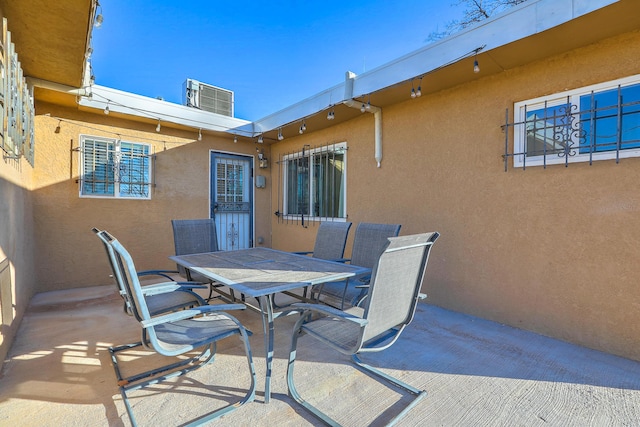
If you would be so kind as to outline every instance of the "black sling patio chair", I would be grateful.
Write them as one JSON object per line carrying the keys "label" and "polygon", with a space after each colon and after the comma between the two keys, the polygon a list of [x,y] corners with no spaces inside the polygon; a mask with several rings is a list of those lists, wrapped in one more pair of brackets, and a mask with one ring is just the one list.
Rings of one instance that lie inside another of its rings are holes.
{"label": "black sling patio chair", "polygon": [[[142,338],[141,343],[110,348],[111,359],[125,406],[131,422],[135,427],[136,421],[127,393],[192,371],[213,362],[218,341],[237,335],[244,345],[250,379],[250,385],[245,395],[236,402],[228,404],[192,421],[188,425],[198,425],[208,422],[237,409],[255,398],[256,376],[249,341],[249,333],[238,320],[225,311],[245,309],[243,304],[204,305],[152,316],[147,304],[148,296],[144,293],[139,281],[133,261],[127,250],[114,237],[105,232],[101,232],[112,252],[117,281],[125,291],[130,302],[133,317],[137,320],[142,328]],[[121,374],[117,353],[141,345],[161,355],[169,357],[182,356],[164,366],[126,377]]]}
{"label": "black sling patio chair", "polygon": [[[353,265],[373,269],[388,242],[387,238],[398,236],[401,226],[400,224],[359,223],[356,230],[350,259],[343,260]],[[370,274],[341,281],[330,282],[315,286],[312,290],[312,295],[314,300],[322,302],[340,309],[344,309],[353,306],[358,305],[367,293],[366,287],[370,279]]]}
{"label": "black sling patio chair", "polygon": [[416,309],[431,247],[439,236],[437,232],[389,238],[389,242],[373,270],[368,295],[362,307],[353,307],[345,311],[321,304],[295,303],[290,308],[302,312],[294,327],[287,373],[289,395],[305,409],[327,425],[337,426],[341,425],[324,412],[304,399],[299,393],[294,382],[294,367],[299,336],[304,333],[325,345],[345,355],[350,355],[356,366],[373,376],[383,379],[415,396],[411,402],[387,424],[393,425],[421,400],[426,396],[426,391],[418,389],[361,361],[359,357],[360,353],[377,352],[387,349],[396,342],[402,332],[412,320]]}

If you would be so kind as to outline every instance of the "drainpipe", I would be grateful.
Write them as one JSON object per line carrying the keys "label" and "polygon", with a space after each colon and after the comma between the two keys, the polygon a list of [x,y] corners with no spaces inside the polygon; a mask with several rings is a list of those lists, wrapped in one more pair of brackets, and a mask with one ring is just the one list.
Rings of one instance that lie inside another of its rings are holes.
{"label": "drainpipe", "polygon": [[77,88],[37,78],[31,77],[27,77],[26,80],[29,85],[33,87],[38,87],[46,89],[78,96],[88,96],[92,93],[90,87]]}
{"label": "drainpipe", "polygon": [[[381,165],[382,155],[382,108],[370,104],[370,108],[364,110],[374,114],[374,133],[375,155],[376,164],[379,169]],[[345,84],[345,95],[343,104],[349,107],[358,109],[362,109],[362,102],[353,99],[353,85],[356,74],[347,70]]]}

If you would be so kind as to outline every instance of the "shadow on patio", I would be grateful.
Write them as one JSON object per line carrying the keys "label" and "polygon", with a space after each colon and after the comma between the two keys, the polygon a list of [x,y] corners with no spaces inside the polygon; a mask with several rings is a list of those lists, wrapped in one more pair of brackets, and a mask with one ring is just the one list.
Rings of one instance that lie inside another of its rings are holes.
{"label": "shadow on patio", "polygon": [[[426,389],[429,394],[399,425],[635,425],[640,417],[640,363],[421,303],[414,320],[398,342],[387,351],[363,357],[365,361],[390,371],[415,387]],[[0,377],[0,423],[10,425],[129,425],[110,362],[108,346],[139,340],[138,324],[122,313],[122,302],[112,286],[38,294],[32,301]],[[347,357],[329,358],[328,351],[302,336],[299,344],[296,377],[302,393],[341,422],[348,426],[382,425],[397,413],[399,405],[406,397],[353,369]],[[219,346],[217,360],[211,365],[186,376],[133,393],[132,403],[140,425],[180,425],[241,394],[249,386],[240,341],[226,340]],[[293,317],[277,319],[272,402],[263,404],[264,376],[264,347],[261,322],[256,312],[233,313],[254,333],[251,341],[258,378],[257,400],[218,420],[216,425],[243,426],[281,425],[286,426],[315,425],[316,421],[298,407],[287,395],[285,375]],[[131,352],[131,366],[152,366],[156,357],[140,351]]]}

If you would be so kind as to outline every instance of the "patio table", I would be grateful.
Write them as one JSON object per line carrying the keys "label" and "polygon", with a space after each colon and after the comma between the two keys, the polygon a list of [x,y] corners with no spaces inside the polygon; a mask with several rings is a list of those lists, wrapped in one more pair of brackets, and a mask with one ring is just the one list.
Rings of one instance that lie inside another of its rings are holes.
{"label": "patio table", "polygon": [[237,251],[222,251],[169,257],[174,262],[200,274],[224,284],[233,290],[257,299],[262,317],[265,340],[266,366],[265,391],[265,403],[269,403],[274,337],[274,319],[284,312],[274,312],[274,294],[337,280],[347,279],[352,276],[370,273],[370,269],[266,248],[251,248]]}

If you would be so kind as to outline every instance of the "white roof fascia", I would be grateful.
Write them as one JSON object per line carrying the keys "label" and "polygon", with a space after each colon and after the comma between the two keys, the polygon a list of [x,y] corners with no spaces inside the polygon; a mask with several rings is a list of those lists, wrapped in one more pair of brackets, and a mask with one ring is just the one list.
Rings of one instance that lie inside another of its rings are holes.
{"label": "white roof fascia", "polygon": [[342,102],[344,98],[345,83],[341,83],[274,113],[259,120],[254,123],[254,128],[257,133],[265,132],[296,121],[300,121],[310,116]]}
{"label": "white roof fascia", "polygon": [[149,119],[167,123],[174,123],[198,129],[229,133],[249,137],[254,136],[253,124],[249,121],[210,112],[182,105],[97,85],[92,85],[91,90],[92,97],[80,97],[79,106],[104,110],[108,105],[110,111]]}
{"label": "white roof fascia", "polygon": [[[472,55],[475,50],[481,47],[484,52],[539,33],[601,8],[616,3],[621,0],[529,0],[504,12],[441,40],[414,51],[388,63],[354,77],[353,88],[353,98],[357,98],[420,76]],[[265,132],[317,113],[324,110],[329,106],[345,101],[344,83],[336,86],[259,120],[255,122],[256,132]]]}

